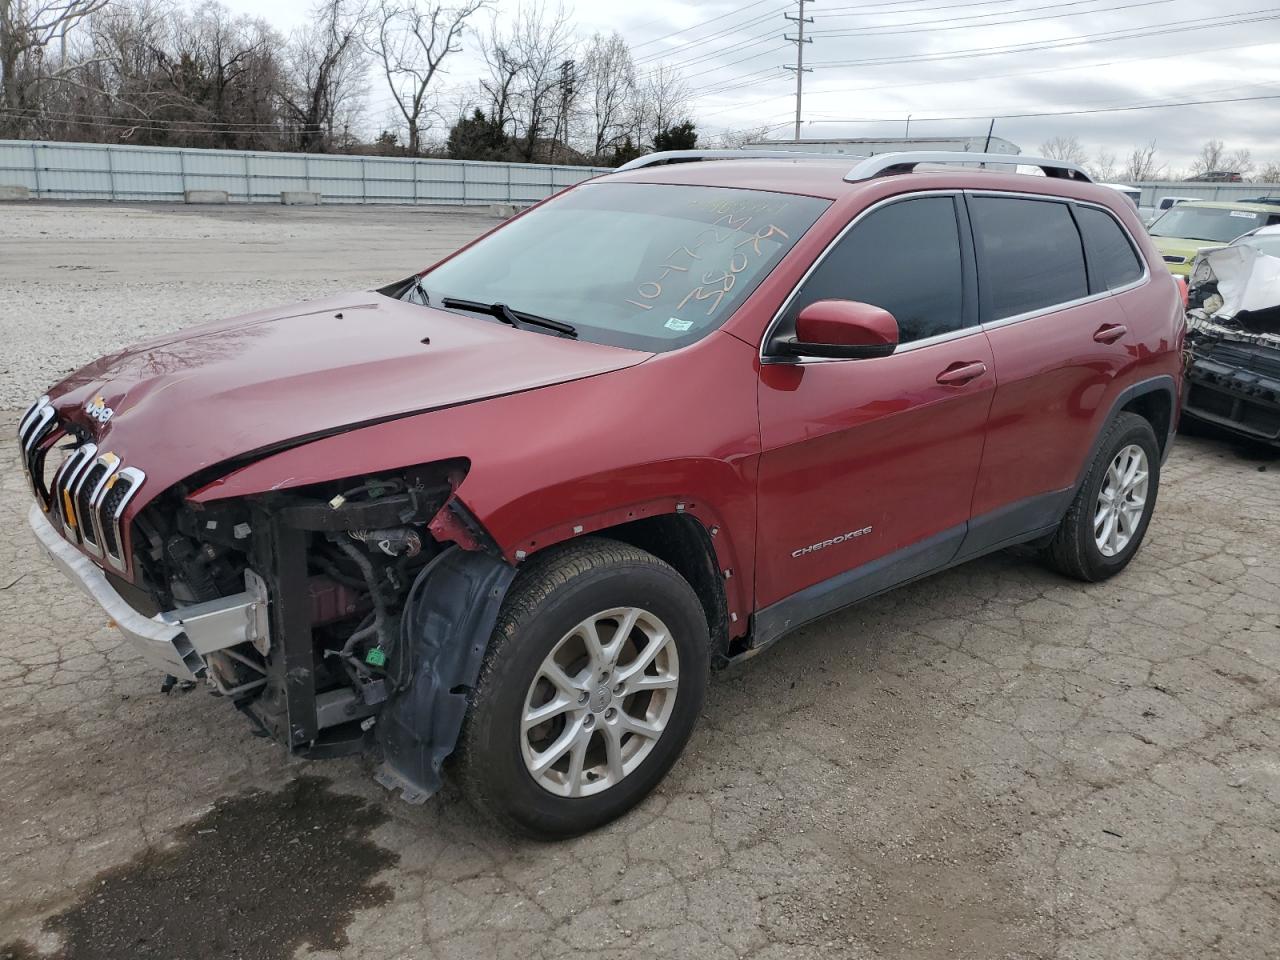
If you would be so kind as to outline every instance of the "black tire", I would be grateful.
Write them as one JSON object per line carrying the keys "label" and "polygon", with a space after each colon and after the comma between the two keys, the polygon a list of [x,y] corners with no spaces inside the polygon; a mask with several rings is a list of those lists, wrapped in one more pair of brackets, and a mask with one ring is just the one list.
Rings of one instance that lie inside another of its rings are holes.
{"label": "black tire", "polygon": [[[683,750],[700,712],[709,675],[709,636],[703,608],[691,587],[672,567],[647,552],[620,542],[598,538],[584,538],[533,556],[522,569],[505,600],[480,672],[460,741],[457,774],[463,792],[476,807],[507,828],[544,839],[581,835],[618,817],[642,800],[663,778]],[[663,731],[639,765],[601,793],[580,797],[558,796],[536,782],[522,756],[520,721],[529,690],[545,658],[567,632],[595,613],[629,605],[649,611],[666,625],[675,644],[679,667],[674,706]]]}
{"label": "black tire", "polygon": [[[1064,575],[1087,582],[1097,582],[1115,575],[1126,567],[1142,543],[1157,499],[1160,469],[1160,447],[1150,422],[1135,413],[1120,412],[1107,428],[1097,453],[1068,511],[1042,555],[1050,566]],[[1148,483],[1146,500],[1142,515],[1127,545],[1113,556],[1105,556],[1096,541],[1093,526],[1095,507],[1109,467],[1118,453],[1130,444],[1139,445],[1146,455],[1148,467]]]}

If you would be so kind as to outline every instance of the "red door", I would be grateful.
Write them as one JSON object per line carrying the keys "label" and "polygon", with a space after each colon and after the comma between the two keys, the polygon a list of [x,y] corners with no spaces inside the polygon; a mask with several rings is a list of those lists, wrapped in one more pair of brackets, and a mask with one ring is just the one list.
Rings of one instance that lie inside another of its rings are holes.
{"label": "red door", "polygon": [[[877,560],[893,561],[904,549],[936,539],[887,577],[905,579],[946,564],[959,548],[969,513],[995,381],[992,353],[984,335],[978,329],[967,336],[880,359],[764,367],[760,390],[762,457],[760,468],[756,592],[758,608]],[[950,369],[980,363],[984,371],[968,382],[948,384],[937,381]]]}
{"label": "red door", "polygon": [[973,505],[974,531],[964,553],[988,548],[999,539],[1056,523],[1067,506],[1085,461],[1117,394],[1117,375],[1131,363],[1134,338],[1118,299],[1108,293],[1142,280],[1143,265],[1116,219],[1100,207],[1018,197],[981,195],[969,197],[982,289],[982,309],[1000,383],[993,402],[986,446]]}
{"label": "red door", "polygon": [[[803,281],[765,344],[759,391],[762,451],[759,481],[755,642],[763,643],[803,621],[946,564],[959,548],[968,518],[995,380],[991,349],[977,322],[972,256],[957,196],[938,193],[892,199],[862,214]],[[792,363],[771,362],[770,344],[792,334],[795,315],[810,301],[834,298],[856,300],[884,307],[898,319],[901,346],[886,358]]]}

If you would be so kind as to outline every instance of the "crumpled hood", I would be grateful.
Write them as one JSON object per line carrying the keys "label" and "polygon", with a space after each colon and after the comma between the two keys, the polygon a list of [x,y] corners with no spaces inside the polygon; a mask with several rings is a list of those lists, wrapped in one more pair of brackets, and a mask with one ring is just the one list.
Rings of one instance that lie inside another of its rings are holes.
{"label": "crumpled hood", "polygon": [[[78,424],[100,447],[148,474],[142,500],[149,500],[171,484],[215,464],[362,424],[538,388],[620,369],[645,361],[651,354],[567,339],[411,304],[370,292],[341,295],[201,326],[140,344],[89,364],[49,391],[60,419]],[[113,412],[105,424],[88,415],[84,407],[98,400]]]}
{"label": "crumpled hood", "polygon": [[1273,309],[1280,306],[1280,258],[1266,254],[1246,243],[1204,251],[1197,262],[1192,278],[1194,283],[1217,280],[1217,291],[1224,302],[1214,316],[1230,319],[1238,313]]}

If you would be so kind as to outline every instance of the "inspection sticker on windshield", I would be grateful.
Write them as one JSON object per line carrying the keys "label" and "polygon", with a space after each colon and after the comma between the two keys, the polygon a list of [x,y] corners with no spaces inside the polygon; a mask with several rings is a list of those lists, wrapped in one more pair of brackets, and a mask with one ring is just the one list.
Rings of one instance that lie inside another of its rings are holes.
{"label": "inspection sticker on windshield", "polygon": [[1229,212],[1229,216],[1255,220],[1258,218],[1258,214],[1254,212],[1233,210]]}
{"label": "inspection sticker on windshield", "polygon": [[688,331],[691,327],[693,322],[672,317],[665,323],[665,327],[674,331],[681,332]]}

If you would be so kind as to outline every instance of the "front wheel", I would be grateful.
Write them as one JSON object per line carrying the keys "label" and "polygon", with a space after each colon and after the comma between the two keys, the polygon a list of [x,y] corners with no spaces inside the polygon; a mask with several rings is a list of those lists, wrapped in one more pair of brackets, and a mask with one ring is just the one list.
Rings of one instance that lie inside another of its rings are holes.
{"label": "front wheel", "polygon": [[1123,570],[1137,551],[1145,535],[1155,504],[1159,485],[1160,453],[1154,429],[1144,417],[1122,411],[1109,426],[1081,487],[1044,554],[1047,562],[1061,573],[1088,582],[1101,581]]}
{"label": "front wheel", "polygon": [[463,788],[475,805],[512,829],[543,837],[566,837],[583,833],[622,815],[651,791],[677,759],[700,712],[709,670],[709,643],[704,611],[689,584],[670,566],[639,548],[594,537],[536,555],[521,572],[505,602],[481,671],[462,737],[459,766]]}

